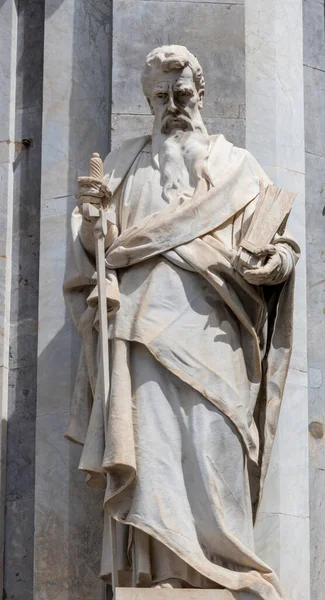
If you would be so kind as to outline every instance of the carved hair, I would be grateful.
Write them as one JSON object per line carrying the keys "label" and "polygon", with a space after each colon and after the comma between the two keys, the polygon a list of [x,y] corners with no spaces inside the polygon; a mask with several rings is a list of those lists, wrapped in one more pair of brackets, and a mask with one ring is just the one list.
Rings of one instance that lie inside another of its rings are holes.
{"label": "carved hair", "polygon": [[174,70],[179,70],[189,66],[192,71],[195,84],[198,91],[204,91],[205,84],[203,75],[203,71],[196,57],[188,51],[186,47],[177,45],[169,45],[156,48],[147,55],[146,60],[141,79],[143,91],[146,97],[150,97],[151,93],[150,79],[152,67],[160,68],[166,72]]}

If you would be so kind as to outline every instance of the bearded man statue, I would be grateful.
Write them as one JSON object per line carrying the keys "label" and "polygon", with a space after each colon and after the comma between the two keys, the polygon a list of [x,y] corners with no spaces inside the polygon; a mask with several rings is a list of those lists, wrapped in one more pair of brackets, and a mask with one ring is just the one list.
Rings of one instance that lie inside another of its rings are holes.
{"label": "bearded man statue", "polygon": [[108,225],[105,243],[110,385],[108,400],[96,394],[98,351],[98,297],[93,224],[82,212],[83,202],[100,202],[99,198],[90,199],[79,185],[78,202],[72,216],[74,263],[69,263],[64,290],[67,305],[83,341],[66,438],[83,445],[80,468],[87,473],[88,485],[105,489],[104,510],[105,519],[101,575],[109,583],[112,569],[107,525],[109,517],[117,521],[117,560],[120,586],[209,588],[230,590],[234,598],[278,600],[282,597],[277,576],[254,552],[253,526],[270,457],[292,345],[293,273],[300,249],[283,227],[265,250],[265,263],[256,268],[239,268],[236,256],[254,215],[261,193],[272,183],[248,151],[235,147],[221,135],[209,136],[201,116],[204,93],[204,77],[198,61],[184,46],[163,46],[148,54],[142,76],[142,87],[154,118],[153,135],[129,140],[105,159],[103,187],[109,200],[106,206]]}

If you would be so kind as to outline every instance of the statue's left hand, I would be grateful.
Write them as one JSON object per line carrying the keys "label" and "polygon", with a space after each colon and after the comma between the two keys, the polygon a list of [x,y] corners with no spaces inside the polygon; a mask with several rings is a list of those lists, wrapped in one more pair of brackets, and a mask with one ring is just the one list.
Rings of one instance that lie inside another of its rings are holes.
{"label": "statue's left hand", "polygon": [[243,276],[246,281],[253,285],[269,285],[276,284],[281,277],[282,271],[282,258],[280,253],[276,248],[274,253],[268,257],[265,264],[261,267],[253,269],[245,269],[243,272]]}

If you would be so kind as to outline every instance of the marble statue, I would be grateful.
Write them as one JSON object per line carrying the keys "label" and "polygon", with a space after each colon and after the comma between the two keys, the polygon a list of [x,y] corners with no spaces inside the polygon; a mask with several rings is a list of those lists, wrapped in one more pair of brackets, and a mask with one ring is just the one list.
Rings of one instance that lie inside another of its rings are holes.
{"label": "marble statue", "polygon": [[[87,473],[87,484],[104,489],[105,516],[101,576],[111,582],[113,555],[119,586],[207,588],[231,591],[236,599],[243,592],[253,599],[276,600],[282,598],[277,575],[254,553],[253,526],[270,457],[291,352],[294,269],[300,250],[286,230],[284,213],[274,221],[270,207],[281,195],[248,151],[233,146],[221,135],[209,136],[201,116],[204,97],[204,76],[198,60],[183,46],[163,46],[148,54],[142,75],[143,90],[154,118],[152,135],[129,140],[105,159],[102,174],[100,165],[88,177],[80,178],[76,207],[72,215],[74,261],[69,263],[64,292],[69,311],[83,341],[66,438],[83,445],[80,468]],[[104,302],[100,306],[98,281],[100,269],[104,278]],[[244,244],[251,232],[259,249]],[[261,200],[272,199],[266,210]],[[96,242],[102,239],[102,256]],[[100,321],[106,331],[99,336]]]}

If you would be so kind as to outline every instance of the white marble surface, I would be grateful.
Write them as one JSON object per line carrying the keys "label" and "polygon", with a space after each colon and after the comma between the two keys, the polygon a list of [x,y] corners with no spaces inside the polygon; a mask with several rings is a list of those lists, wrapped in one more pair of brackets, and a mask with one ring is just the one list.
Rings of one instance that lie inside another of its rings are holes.
{"label": "white marble surface", "polygon": [[308,406],[306,332],[306,266],[305,243],[304,156],[303,54],[302,31],[302,3],[292,0],[284,3],[280,0],[246,0],[245,6],[246,28],[246,73],[247,123],[246,134],[247,146],[277,185],[299,192],[290,219],[291,230],[300,243],[302,254],[297,270],[294,324],[294,345],[291,365],[271,463],[256,529],[257,548],[263,557],[270,562],[279,574],[285,596],[289,600],[308,600],[310,596],[309,565],[309,523],[308,464]]}
{"label": "white marble surface", "polygon": [[[290,367],[288,375],[280,418],[268,475],[266,480],[264,497],[262,503],[261,512],[276,514],[282,514],[297,517],[308,518],[309,512],[308,494],[302,493],[305,489],[306,483],[306,470],[308,473],[308,445],[302,442],[306,437],[306,432],[308,420],[308,405],[306,401],[308,386],[307,373]],[[284,448],[287,449],[287,454],[283,456]],[[292,426],[294,414],[294,427]]]}
{"label": "white marble surface", "polygon": [[247,146],[263,166],[275,166],[304,173],[304,130],[303,107],[303,56],[302,33],[302,3],[296,0],[289,0],[284,3],[278,0],[246,0],[245,8],[246,28],[246,55],[247,129],[246,136]]}
{"label": "white marble surface", "polygon": [[0,74],[1,90],[0,123],[1,136],[0,147],[0,182],[1,186],[0,205],[0,301],[1,308],[0,327],[2,333],[0,347],[0,366],[8,367],[8,344],[10,305],[11,267],[11,260],[13,193],[13,164],[15,157],[14,135],[15,129],[15,92],[16,46],[17,40],[16,36],[17,18],[15,4],[11,0],[7,0],[0,6]]}
{"label": "white marble surface", "polygon": [[320,156],[325,156],[325,107],[324,103],[325,87],[325,72],[314,68],[306,68],[304,73],[305,79],[305,93],[308,98],[308,101],[313,108],[313,114],[308,114],[306,122],[306,148],[307,152]]}
{"label": "white marble surface", "polygon": [[260,552],[261,557],[278,572],[283,589],[288,591],[284,598],[289,598],[295,600],[299,600],[310,597],[310,585],[309,578],[306,573],[306,564],[309,565],[310,550],[308,541],[309,539],[309,519],[286,514],[279,513],[261,512],[256,530],[256,545]]}
{"label": "white marble surface", "polygon": [[101,551],[102,519],[102,497],[85,486],[84,477],[78,470],[80,448],[72,446],[64,438],[79,351],[80,341],[67,315],[62,293],[62,284],[71,242],[68,220],[73,204],[78,175],[87,173],[89,156],[96,148],[104,157],[109,151],[109,79],[110,5],[105,1],[45,0],[44,89],[43,108],[42,169],[41,228],[39,306],[38,379],[36,446],[34,600],[101,600],[104,586],[98,576]]}
{"label": "white marble surface", "polygon": [[[0,150],[0,286],[0,329],[1,333],[0,340],[0,416],[1,420],[0,435],[0,564],[3,565],[6,469],[7,424],[8,412],[8,372],[9,350],[10,308],[11,280],[12,215],[13,207],[13,177],[15,113],[16,57],[17,35],[17,15],[15,2],[11,0],[6,0],[0,4],[0,93],[1,97],[0,108],[0,129],[1,133]],[[0,589],[3,589],[3,572],[0,568]]]}
{"label": "white marble surface", "polygon": [[[7,424],[7,418],[8,408],[7,404],[8,394],[8,370],[5,366],[0,366],[0,388],[1,414],[0,437],[0,556],[1,564],[3,564],[4,558],[5,523],[6,478],[6,464]],[[3,571],[1,568],[0,577],[0,583],[3,588]]]}

